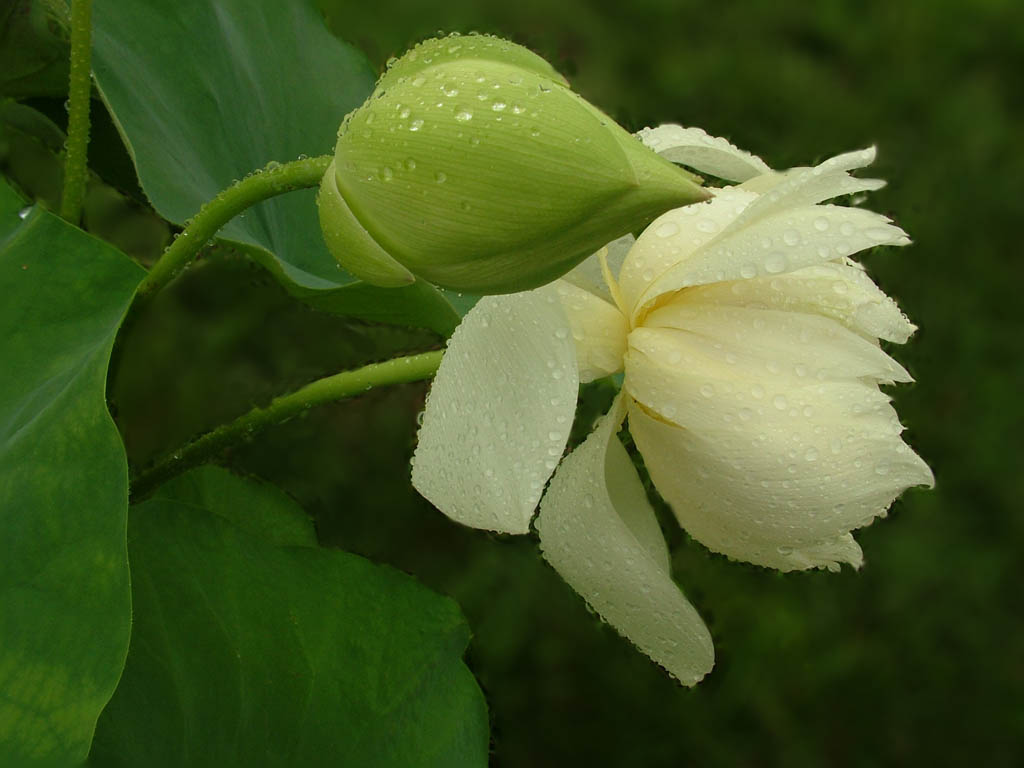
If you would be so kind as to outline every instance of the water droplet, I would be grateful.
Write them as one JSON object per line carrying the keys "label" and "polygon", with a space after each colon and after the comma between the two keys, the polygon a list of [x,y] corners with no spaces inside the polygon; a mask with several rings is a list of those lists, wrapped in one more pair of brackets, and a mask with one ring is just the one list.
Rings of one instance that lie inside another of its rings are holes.
{"label": "water droplet", "polygon": [[447,179],[447,175],[441,171],[437,171],[434,176],[435,180],[438,184],[444,183]]}
{"label": "water droplet", "polygon": [[421,119],[416,119],[411,122],[409,130],[414,132],[419,131],[422,127],[425,122]]}
{"label": "water droplet", "polygon": [[459,89],[450,84],[448,85],[442,86],[441,91],[448,97],[456,97],[459,93]]}
{"label": "water droplet", "polygon": [[393,171],[389,166],[384,166],[381,171],[380,177],[384,181],[391,181],[393,178]]}
{"label": "water droplet", "polygon": [[786,410],[788,403],[786,397],[780,394],[775,396],[772,401],[774,406],[777,410]]}
{"label": "water droplet", "polygon": [[31,212],[32,208],[30,205],[21,209],[18,213],[18,217],[23,220],[27,218]]}
{"label": "water droplet", "polygon": [[494,101],[491,106],[492,110],[498,112],[505,110],[507,108],[507,104],[502,101]]}
{"label": "water droplet", "polygon": [[554,442],[562,440],[562,434],[556,431],[551,431],[548,436],[549,440]]}
{"label": "water droplet", "polygon": [[875,473],[881,476],[887,475],[890,470],[890,466],[888,462],[882,461],[877,463],[875,467]]}
{"label": "water droplet", "polygon": [[789,246],[797,246],[801,241],[801,237],[799,232],[794,229],[786,229],[782,236],[784,243]]}
{"label": "water droplet", "polygon": [[771,274],[777,274],[782,272],[785,270],[787,261],[785,255],[781,253],[772,253],[765,259],[764,266],[766,271]]}
{"label": "water droplet", "polygon": [[412,84],[413,86],[418,87],[422,86],[426,81],[425,77],[421,76],[417,76],[417,77],[413,79]]}
{"label": "water droplet", "polygon": [[804,455],[805,461],[811,462],[817,460],[818,456],[818,451],[812,447],[808,448]]}
{"label": "water droplet", "polygon": [[765,389],[760,384],[756,384],[751,387],[751,392],[752,396],[756,399],[762,399],[765,394]]}
{"label": "water droplet", "polygon": [[699,231],[706,233],[713,233],[718,231],[719,227],[717,223],[710,219],[706,219],[702,218],[697,222],[696,227]]}
{"label": "water droplet", "polygon": [[832,290],[837,294],[846,294],[848,291],[848,284],[843,281],[837,281],[832,284]]}
{"label": "water droplet", "polygon": [[742,278],[749,279],[755,277],[757,274],[757,270],[755,266],[749,263],[743,265],[740,269],[740,274]]}
{"label": "water droplet", "polygon": [[673,236],[679,232],[679,228],[676,223],[671,221],[661,224],[655,231],[656,235],[661,238],[667,238]]}
{"label": "water droplet", "polygon": [[415,160],[412,158],[410,158],[405,161],[404,166],[408,171],[412,171],[416,169],[417,165]]}
{"label": "water droplet", "polygon": [[816,230],[820,232],[824,232],[828,230],[830,225],[828,220],[824,217],[817,217],[813,224]]}
{"label": "water droplet", "polygon": [[839,226],[840,233],[844,236],[850,236],[854,233],[855,229],[853,225],[849,222],[844,222]]}
{"label": "water droplet", "polygon": [[399,113],[399,117],[402,119],[406,119],[410,117],[412,111],[408,108],[402,108]]}
{"label": "water droplet", "polygon": [[706,398],[710,398],[714,396],[715,391],[713,386],[709,384],[702,384],[699,389],[701,395]]}
{"label": "water droplet", "polygon": [[463,109],[456,113],[455,118],[458,121],[463,122],[467,122],[469,121],[474,117],[471,111]]}

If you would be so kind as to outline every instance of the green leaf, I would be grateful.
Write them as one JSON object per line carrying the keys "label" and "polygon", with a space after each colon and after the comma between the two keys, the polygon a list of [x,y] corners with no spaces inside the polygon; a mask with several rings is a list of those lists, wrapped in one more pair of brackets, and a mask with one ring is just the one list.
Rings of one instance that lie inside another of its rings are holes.
{"label": "green leaf", "polygon": [[84,760],[98,715],[114,690],[127,653],[130,625],[130,594],[126,546],[127,466],[123,444],[104,404],[107,367],[114,337],[143,271],[119,252],[37,207],[28,210],[10,187],[0,181],[0,355],[5,372],[0,377],[0,524],[5,544],[0,563],[0,765],[46,764],[69,765]]}
{"label": "green leaf", "polygon": [[0,95],[21,98],[40,96],[62,96],[68,93],[69,57],[68,9],[62,0],[9,0],[0,11]]}
{"label": "green leaf", "polygon": [[[161,216],[181,225],[224,187],[269,162],[332,153],[341,119],[370,95],[375,74],[363,55],[332,37],[311,0],[280,2],[273,0],[146,0],[96,0],[94,15],[94,69],[98,86],[135,161],[142,187]],[[449,334],[459,318],[449,304],[428,284],[398,291],[367,286],[342,270],[328,252],[320,232],[313,189],[283,195],[257,205],[225,227],[221,237],[242,245],[296,295],[322,309],[377,320],[419,325]]]}
{"label": "green leaf", "polygon": [[211,512],[250,533],[263,537],[274,544],[293,546],[317,546],[317,538],[311,519],[290,497],[272,485],[243,481],[215,466],[208,465],[197,468],[162,485],[152,496],[152,500],[163,500],[175,507],[187,506]]}
{"label": "green leaf", "polygon": [[[488,752],[487,716],[482,694],[461,659],[470,633],[456,605],[395,570],[337,550],[277,545],[266,538],[267,523],[276,512],[293,523],[303,513],[274,490],[211,468],[182,479],[131,510],[128,546],[133,568],[134,628],[123,679],[98,725],[90,764],[103,767],[224,766],[485,766]],[[258,536],[226,521],[252,511],[261,517]]]}

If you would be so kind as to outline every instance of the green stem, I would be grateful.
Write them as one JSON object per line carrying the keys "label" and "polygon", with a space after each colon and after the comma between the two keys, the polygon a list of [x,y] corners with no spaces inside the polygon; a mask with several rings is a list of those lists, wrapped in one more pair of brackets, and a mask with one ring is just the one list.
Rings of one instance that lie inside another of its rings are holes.
{"label": "green stem", "polygon": [[317,405],[343,399],[379,386],[416,381],[431,377],[438,369],[443,351],[432,351],[391,360],[336,374],[313,382],[292,393],[277,397],[266,408],[256,408],[235,420],[223,425],[187,444],[150,468],[133,476],[131,483],[132,501],[139,501],[165,481],[191,468],[207,462],[229,447],[249,440],[257,433],[267,427],[284,421]]}
{"label": "green stem", "polygon": [[61,217],[73,224],[78,224],[84,199],[87,174],[87,150],[90,128],[89,114],[91,90],[91,12],[92,0],[73,0],[71,7],[70,34],[70,70],[68,111],[69,119],[65,154],[64,183],[60,211]]}
{"label": "green stem", "polygon": [[204,205],[161,256],[137,289],[137,302],[144,302],[167,284],[196,257],[204,245],[231,219],[252,205],[280,194],[304,188],[318,186],[332,159],[328,155],[302,159],[282,164],[272,163],[220,192],[215,198]]}

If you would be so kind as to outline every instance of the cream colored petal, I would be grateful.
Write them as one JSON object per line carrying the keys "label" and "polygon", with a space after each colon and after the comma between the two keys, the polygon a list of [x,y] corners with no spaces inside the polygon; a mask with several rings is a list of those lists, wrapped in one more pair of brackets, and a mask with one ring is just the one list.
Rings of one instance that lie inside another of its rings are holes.
{"label": "cream colored petal", "polygon": [[885,513],[894,498],[908,486],[933,482],[927,467],[894,435],[863,428],[851,420],[844,430],[833,424],[823,424],[825,444],[811,430],[791,429],[756,414],[750,422],[718,430],[690,430],[653,418],[638,404],[630,407],[630,429],[654,483],[688,533],[710,549],[734,558],[786,571],[823,566],[835,571],[841,561],[859,567],[863,556],[848,532]]}
{"label": "cream colored petal", "polygon": [[574,340],[580,383],[585,383],[621,371],[626,347],[626,334],[627,330],[625,318],[616,306],[590,292],[563,280],[558,280],[550,286],[558,295],[569,322],[568,332]]}
{"label": "cream colored petal", "polygon": [[825,315],[766,308],[762,305],[734,306],[694,301],[688,292],[647,315],[644,327],[634,330],[629,343],[651,355],[660,353],[674,355],[695,350],[718,362],[775,377],[791,377],[797,385],[811,376],[821,380],[837,380],[867,377],[886,383],[913,381],[908,372],[874,343]]}
{"label": "cream colored petal", "polygon": [[831,158],[812,168],[794,168],[787,171],[753,179],[743,185],[745,189],[758,193],[758,201],[737,218],[733,226],[742,227],[756,219],[774,215],[793,208],[814,205],[835,197],[877,189],[885,185],[885,181],[874,179],[862,179],[851,176],[849,171],[867,166],[874,161],[876,154],[875,147],[847,153]]}
{"label": "cream colored petal", "polygon": [[564,451],[575,410],[578,382],[574,348],[565,313],[554,290],[548,287],[524,293],[483,298],[466,316],[453,335],[429,394],[413,462],[412,481],[415,488],[452,520],[474,527],[510,533],[525,533],[544,486]]}
{"label": "cream colored petal", "polygon": [[634,318],[638,313],[638,302],[652,286],[666,275],[679,271],[686,272],[686,266],[696,259],[700,259],[704,248],[713,246],[719,235],[744,209],[756,200],[756,194],[738,188],[728,187],[718,190],[711,190],[715,196],[709,200],[670,211],[657,218],[643,233],[626,257],[619,275],[620,288],[624,306],[633,309]]}
{"label": "cream colored petal", "polygon": [[560,574],[608,623],[685,685],[696,684],[714,665],[713,641],[698,614],[669,576],[664,544],[652,544],[661,534],[638,477],[616,436],[624,411],[621,394],[608,414],[581,446],[571,453],[559,467],[544,498],[536,523],[544,556]]}
{"label": "cream colored petal", "polygon": [[661,529],[655,514],[648,501],[643,484],[631,458],[620,441],[614,437],[609,439],[604,469],[605,473],[604,483],[612,506],[637,540],[667,576],[671,573],[670,555]]}
{"label": "cream colored petal", "polygon": [[835,261],[807,267],[777,276],[766,276],[745,280],[716,283],[692,288],[685,293],[687,302],[734,306],[755,306],[818,314],[836,319],[852,330],[869,339],[879,338],[898,343],[905,343],[916,328],[899,309],[896,302],[883,293],[860,266],[850,261]]}
{"label": "cream colored petal", "polygon": [[723,138],[713,137],[700,128],[667,124],[652,128],[642,129],[637,135],[645,144],[670,161],[725,180],[741,182],[772,171],[760,158],[739,149]]}
{"label": "cream colored petal", "polygon": [[638,329],[631,334],[626,366],[625,388],[643,407],[630,416],[632,433],[659,490],[672,505],[683,527],[713,550],[753,562],[779,567],[780,546],[788,563],[795,552],[830,541],[884,513],[892,501],[905,487],[933,482],[929,468],[900,440],[901,427],[888,399],[870,380],[884,362],[865,350],[870,344],[823,317],[848,336],[833,350],[818,342],[818,359],[801,362],[798,355],[786,359],[784,346],[744,352],[746,337],[730,344],[725,338],[667,329]]}
{"label": "cream colored petal", "polygon": [[[721,233],[654,279],[633,306],[633,316],[636,321],[659,296],[691,286],[782,274],[816,264],[839,259],[868,248],[884,245],[905,245],[910,242],[904,231],[879,214],[862,209],[828,205],[814,205],[785,211],[776,215],[750,220],[746,226],[737,229],[736,223],[743,214],[739,214]],[[663,239],[649,229],[639,239],[626,263],[639,259],[656,260],[686,238],[680,233]],[[759,202],[755,199],[746,210]]]}
{"label": "cream colored petal", "polygon": [[613,304],[614,302],[604,277],[600,259],[602,252],[613,276],[618,276],[625,258],[635,241],[634,235],[628,234],[610,243],[598,252],[582,262],[561,278]]}

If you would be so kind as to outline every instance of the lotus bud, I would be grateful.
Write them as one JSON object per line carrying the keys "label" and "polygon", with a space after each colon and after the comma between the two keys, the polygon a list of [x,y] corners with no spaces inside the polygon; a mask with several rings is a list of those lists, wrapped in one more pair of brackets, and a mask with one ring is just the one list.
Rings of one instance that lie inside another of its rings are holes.
{"label": "lotus bud", "polygon": [[372,284],[398,287],[420,278],[445,288],[476,293],[509,293],[533,288],[557,278],[612,239],[640,229],[663,212],[707,198],[693,176],[660,157],[573,91],[547,62],[521,46],[488,36],[469,35],[427,40],[391,64],[367,102],[346,117],[339,131],[334,159],[321,184],[318,200],[322,229],[329,248],[344,269]]}

